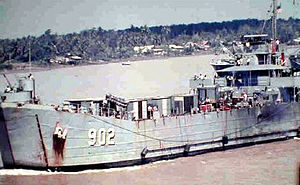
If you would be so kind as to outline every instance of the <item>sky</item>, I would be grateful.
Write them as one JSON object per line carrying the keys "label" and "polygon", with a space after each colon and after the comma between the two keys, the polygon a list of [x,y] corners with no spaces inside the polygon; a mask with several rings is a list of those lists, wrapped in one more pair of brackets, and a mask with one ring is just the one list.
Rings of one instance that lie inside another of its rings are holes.
{"label": "sky", "polygon": [[[263,19],[267,19],[267,11],[271,5],[271,0],[0,0],[0,38],[18,38],[30,35],[38,36],[44,33],[47,29],[51,29],[52,33],[62,34],[67,33],[78,32],[88,29],[101,27],[104,29],[122,29],[130,27],[131,25],[138,26],[146,25],[148,26],[197,23],[202,22],[217,22],[238,19],[254,18]],[[300,0],[277,0],[281,2],[282,12],[278,17],[286,19],[290,17],[300,18]],[[293,1],[296,1],[294,6]]]}

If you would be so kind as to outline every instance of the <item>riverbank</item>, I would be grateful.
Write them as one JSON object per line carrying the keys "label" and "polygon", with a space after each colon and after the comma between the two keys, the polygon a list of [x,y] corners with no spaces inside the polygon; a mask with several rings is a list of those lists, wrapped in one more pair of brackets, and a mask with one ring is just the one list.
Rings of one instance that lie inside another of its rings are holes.
{"label": "riverbank", "polygon": [[69,68],[85,66],[96,65],[103,65],[108,64],[121,63],[125,62],[127,63],[143,61],[158,60],[164,60],[172,58],[178,58],[187,57],[200,56],[211,55],[214,53],[211,51],[203,51],[201,52],[193,53],[192,55],[188,55],[168,56],[138,56],[125,59],[115,59],[108,61],[98,60],[100,61],[88,61],[81,63],[77,65],[63,64],[56,64],[42,65],[44,66],[39,65],[24,63],[19,63],[13,64],[13,69],[7,70],[0,70],[0,73],[4,74],[23,73],[37,72],[46,71],[57,69]]}

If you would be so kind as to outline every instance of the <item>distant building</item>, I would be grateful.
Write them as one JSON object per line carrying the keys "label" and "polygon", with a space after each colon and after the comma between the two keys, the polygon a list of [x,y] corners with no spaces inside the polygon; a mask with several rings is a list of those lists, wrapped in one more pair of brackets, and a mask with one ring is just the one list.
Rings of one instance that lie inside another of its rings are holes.
{"label": "distant building", "polygon": [[82,60],[82,57],[78,56],[72,56],[68,58],[71,58],[69,59],[76,60]]}
{"label": "distant building", "polygon": [[152,54],[157,56],[161,55],[165,55],[169,52],[173,52],[176,53],[181,52],[179,53],[184,52],[185,49],[202,50],[206,50],[211,47],[208,45],[208,41],[202,41],[201,44],[200,44],[193,42],[188,42],[183,45],[171,44],[163,46],[148,45],[144,46],[137,46],[133,47],[133,49],[135,52],[136,53],[135,56],[146,54]]}
{"label": "distant building", "polygon": [[168,46],[170,50],[171,48],[171,51],[177,51],[182,52],[184,49],[184,47],[179,45],[171,44],[169,45]]}
{"label": "distant building", "polygon": [[154,55],[163,55],[167,52],[165,51],[161,48],[155,48],[152,50]]}
{"label": "distant building", "polygon": [[49,62],[52,63],[64,64],[68,62],[70,59],[66,57],[62,56],[57,56],[55,57],[50,59]]}
{"label": "distant building", "polygon": [[152,45],[148,45],[144,46],[136,46],[133,48],[135,52],[139,54],[143,54],[151,52],[151,50],[156,46]]}
{"label": "distant building", "polygon": [[49,61],[50,63],[65,64],[76,64],[83,59],[82,58],[82,57],[74,55],[67,55],[67,57],[61,56],[57,56],[53,58],[52,57]]}
{"label": "distant building", "polygon": [[195,42],[188,42],[183,46],[186,48],[192,48],[196,50],[205,50],[205,51],[209,49],[210,48],[209,43],[208,41],[201,41],[201,43],[199,44]]}
{"label": "distant building", "polygon": [[300,43],[300,37],[299,37],[295,39],[294,40],[294,41]]}

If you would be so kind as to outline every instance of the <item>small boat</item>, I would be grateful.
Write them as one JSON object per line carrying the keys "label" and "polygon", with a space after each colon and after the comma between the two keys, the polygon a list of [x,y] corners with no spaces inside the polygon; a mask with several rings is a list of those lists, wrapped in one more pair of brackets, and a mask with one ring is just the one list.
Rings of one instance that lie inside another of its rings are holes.
{"label": "small boat", "polygon": [[126,61],[128,62],[122,62],[121,64],[125,66],[130,65],[131,65],[130,61]]}
{"label": "small boat", "polygon": [[235,59],[231,58],[224,58],[220,59],[214,60],[210,63],[211,65],[214,69],[215,70],[219,70],[234,66],[235,64]]}

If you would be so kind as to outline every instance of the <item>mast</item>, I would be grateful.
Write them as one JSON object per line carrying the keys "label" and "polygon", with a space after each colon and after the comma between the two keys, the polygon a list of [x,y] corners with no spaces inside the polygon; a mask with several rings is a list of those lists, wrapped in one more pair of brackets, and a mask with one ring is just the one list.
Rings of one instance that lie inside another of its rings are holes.
{"label": "mast", "polygon": [[31,42],[29,39],[29,58],[28,56],[29,60],[29,65],[30,75],[31,73]]}
{"label": "mast", "polygon": [[273,0],[272,5],[273,3],[272,8],[273,6],[272,15],[272,36],[273,42],[275,42],[277,37],[277,30],[276,32],[277,28],[277,0]]}
{"label": "mast", "polygon": [[29,61],[29,71],[30,75],[29,73],[30,79],[32,79],[33,83],[33,91],[30,93],[32,93],[31,95],[33,99],[34,103],[36,99],[35,90],[35,80],[32,76],[32,71],[31,67],[32,69],[31,60],[31,41],[29,37],[29,57],[28,55]]}

